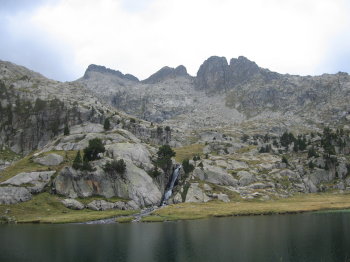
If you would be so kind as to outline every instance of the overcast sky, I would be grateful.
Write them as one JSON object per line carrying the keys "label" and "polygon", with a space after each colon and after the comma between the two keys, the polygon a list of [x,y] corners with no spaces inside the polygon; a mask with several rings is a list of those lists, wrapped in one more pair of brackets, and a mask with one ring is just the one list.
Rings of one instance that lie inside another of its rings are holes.
{"label": "overcast sky", "polygon": [[224,56],[228,59],[242,55],[256,62],[259,66],[282,73],[310,75],[342,71],[350,72],[350,5],[348,0],[97,0],[0,0],[0,60],[6,60],[25,66],[50,78],[63,81],[70,81],[81,77],[88,65],[94,63],[135,75],[142,80],[164,66],[175,67],[183,63],[191,75],[196,75],[198,69],[204,60],[213,55]]}

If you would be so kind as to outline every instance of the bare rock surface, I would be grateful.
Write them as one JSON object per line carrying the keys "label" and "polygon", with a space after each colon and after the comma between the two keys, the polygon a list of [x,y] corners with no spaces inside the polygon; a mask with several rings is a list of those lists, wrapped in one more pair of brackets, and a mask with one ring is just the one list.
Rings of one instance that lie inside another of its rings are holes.
{"label": "bare rock surface", "polygon": [[0,187],[0,204],[4,204],[8,205],[12,204],[16,204],[16,203],[28,201],[32,199],[32,196],[28,189],[21,187]]}

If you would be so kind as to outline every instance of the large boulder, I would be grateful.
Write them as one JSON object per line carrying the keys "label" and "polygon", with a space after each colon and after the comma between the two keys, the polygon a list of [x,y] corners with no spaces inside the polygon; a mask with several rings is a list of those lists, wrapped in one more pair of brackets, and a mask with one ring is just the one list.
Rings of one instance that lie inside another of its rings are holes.
{"label": "large boulder", "polygon": [[32,199],[32,196],[28,189],[21,187],[0,187],[0,204],[7,204],[5,205],[20,203],[18,202],[23,202],[28,201]]}
{"label": "large boulder", "polygon": [[64,158],[58,154],[52,153],[45,156],[39,158],[35,158],[33,161],[36,163],[47,166],[55,166],[59,165],[63,162]]}
{"label": "large boulder", "polygon": [[5,185],[22,186],[26,187],[31,193],[38,193],[42,191],[45,187],[49,183],[52,176],[57,171],[41,171],[43,172],[38,172],[20,173],[17,175],[1,183],[1,184]]}
{"label": "large boulder", "polygon": [[333,173],[328,170],[321,169],[317,168],[316,167],[310,175],[310,179],[313,183],[313,184],[317,186],[318,185],[321,183],[329,182],[334,179]]}
{"label": "large boulder", "polygon": [[234,177],[226,172],[223,168],[215,166],[205,165],[204,169],[199,168],[195,168],[193,172],[194,176],[201,180],[206,181],[210,183],[221,185],[230,186],[237,186],[238,182]]}
{"label": "large boulder", "polygon": [[283,178],[283,176],[287,177],[291,180],[298,180],[299,176],[296,172],[293,171],[288,169],[287,169],[280,171],[280,174]]}
{"label": "large boulder", "polygon": [[342,179],[346,177],[348,173],[348,171],[347,166],[345,162],[340,162],[336,169],[336,171],[338,175],[338,177]]}
{"label": "large boulder", "polygon": [[97,211],[102,211],[116,208],[114,203],[103,200],[95,200],[91,202],[87,205],[87,208]]}
{"label": "large boulder", "polygon": [[64,168],[54,180],[54,187],[57,193],[71,198],[82,197],[89,197],[95,195],[106,197],[106,198],[117,197],[134,200],[135,204],[141,207],[152,205],[158,205],[160,202],[162,194],[149,175],[144,170],[139,168],[127,159],[126,162],[126,171],[123,175],[117,174],[107,174],[99,166],[95,166],[96,170],[92,172],[81,172],[69,167]]}
{"label": "large boulder", "polygon": [[192,183],[188,189],[186,197],[185,202],[207,202],[211,199],[201,190],[203,189],[200,188],[198,183]]}
{"label": "large boulder", "polygon": [[65,199],[63,200],[62,201],[63,205],[67,207],[68,208],[75,210],[80,210],[85,208],[85,206],[80,202],[74,199]]}
{"label": "large boulder", "polygon": [[135,143],[117,143],[107,146],[106,147],[107,151],[110,157],[116,159],[122,158],[123,159],[132,161],[135,165],[146,169],[146,170],[150,170],[154,167],[151,161],[151,157],[150,153],[144,145]]}
{"label": "large boulder", "polygon": [[237,175],[239,179],[239,185],[243,186],[247,186],[248,185],[255,182],[256,181],[255,176],[250,173],[246,171],[239,171],[237,174]]}

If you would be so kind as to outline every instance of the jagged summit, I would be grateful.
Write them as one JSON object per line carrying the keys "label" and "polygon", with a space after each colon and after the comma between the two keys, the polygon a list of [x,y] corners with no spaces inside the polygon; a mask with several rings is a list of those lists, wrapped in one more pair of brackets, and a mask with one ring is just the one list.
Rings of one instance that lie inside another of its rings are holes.
{"label": "jagged summit", "polygon": [[143,83],[150,84],[154,84],[165,80],[170,78],[181,77],[190,77],[190,76],[187,72],[187,70],[185,66],[181,65],[179,67],[173,68],[166,66],[160,69],[160,70],[153,74],[148,78],[142,81]]}
{"label": "jagged summit", "polygon": [[124,74],[121,72],[120,71],[111,69],[104,66],[97,65],[93,64],[90,64],[85,72],[84,76],[83,77],[84,79],[88,79],[89,77],[90,72],[94,72],[105,73],[109,74],[114,75],[122,79],[126,79],[132,81],[138,82],[139,80],[138,78],[130,74]]}
{"label": "jagged summit", "polygon": [[196,88],[206,90],[210,92],[215,91],[226,90],[231,89],[238,85],[245,83],[255,78],[259,78],[263,80],[263,81],[267,81],[278,78],[279,74],[260,67],[254,62],[243,56],[239,56],[238,58],[231,58],[229,65],[225,57],[212,56],[205,61],[200,67],[197,74],[196,81]]}

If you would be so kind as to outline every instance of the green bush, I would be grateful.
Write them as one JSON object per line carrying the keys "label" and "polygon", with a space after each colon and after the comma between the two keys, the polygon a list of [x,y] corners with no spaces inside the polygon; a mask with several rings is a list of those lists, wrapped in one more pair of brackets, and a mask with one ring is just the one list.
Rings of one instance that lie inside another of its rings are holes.
{"label": "green bush", "polygon": [[98,155],[105,152],[105,148],[103,144],[102,145],[102,140],[98,138],[94,138],[96,139],[89,140],[89,146],[84,149],[84,160],[91,161],[98,159],[99,157]]}
{"label": "green bush", "polygon": [[176,154],[169,145],[164,145],[160,147],[157,153],[158,157],[156,161],[156,165],[163,169],[164,171],[170,168],[172,163],[171,159],[173,156],[174,158]]}
{"label": "green bush", "polygon": [[308,151],[308,158],[314,157],[318,157],[319,156],[316,151],[314,147],[311,147]]}
{"label": "green bush", "polygon": [[158,170],[159,169],[155,167],[154,169],[149,172],[149,175],[154,178],[159,176],[160,174],[161,176],[161,172]]}
{"label": "green bush", "polygon": [[66,124],[64,128],[64,135],[66,136],[70,134],[70,131],[68,125]]}
{"label": "green bush", "polygon": [[83,165],[81,156],[80,151],[78,151],[73,162],[72,167],[77,170],[82,168],[82,164]]}
{"label": "green bush", "polygon": [[107,161],[103,169],[104,169],[105,172],[113,174],[117,173],[120,174],[124,174],[126,170],[126,164],[124,160],[122,159],[119,160]]}
{"label": "green bush", "polygon": [[194,166],[193,165],[189,163],[189,159],[184,159],[182,162],[182,166],[185,173],[186,174],[188,174],[194,170]]}
{"label": "green bush", "polygon": [[104,121],[104,130],[109,130],[111,127],[109,118],[106,118]]}

